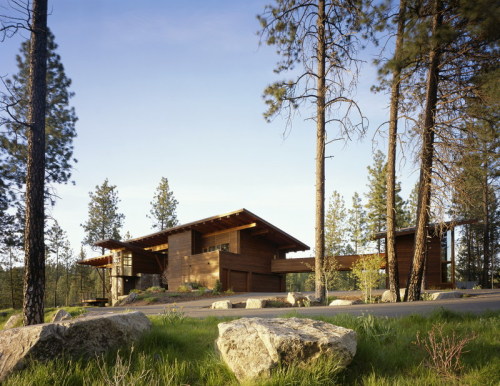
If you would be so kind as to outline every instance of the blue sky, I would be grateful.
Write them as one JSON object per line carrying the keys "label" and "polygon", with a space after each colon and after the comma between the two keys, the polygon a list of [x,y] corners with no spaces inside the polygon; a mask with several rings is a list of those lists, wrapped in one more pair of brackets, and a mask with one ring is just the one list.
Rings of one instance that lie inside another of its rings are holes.
{"label": "blue sky", "polygon": [[[66,73],[73,81],[72,89],[75,93],[72,103],[78,116],[75,156],[78,160],[73,173],[75,185],[57,186],[59,199],[52,213],[69,235],[73,248],[78,251],[84,234],[80,226],[87,218],[88,193],[107,178],[117,186],[121,200],[120,209],[126,216],[124,229],[135,237],[151,232],[151,221],[146,218],[155,189],[162,176],[167,177],[178,201],[178,218],[184,223],[245,207],[312,247],[314,243],[315,177],[315,125],[305,112],[294,120],[291,132],[284,138],[285,121],[278,118],[268,125],[261,116],[265,108],[261,95],[265,86],[277,79],[273,69],[277,58],[272,47],[259,46],[257,16],[269,1],[211,1],[49,0],[49,25],[55,35]],[[376,134],[377,127],[386,120],[388,97],[368,91],[375,80],[375,69],[367,62],[363,68],[356,96],[371,125],[364,141],[330,145],[326,153],[335,157],[327,161],[326,186],[327,196],[335,189],[341,193],[349,206],[353,192],[367,192],[366,167],[372,163],[372,149],[383,148],[385,140]],[[16,73],[15,58],[23,36],[18,36],[0,44],[1,76]],[[408,162],[403,180],[403,194],[406,198],[413,185],[415,167]]]}

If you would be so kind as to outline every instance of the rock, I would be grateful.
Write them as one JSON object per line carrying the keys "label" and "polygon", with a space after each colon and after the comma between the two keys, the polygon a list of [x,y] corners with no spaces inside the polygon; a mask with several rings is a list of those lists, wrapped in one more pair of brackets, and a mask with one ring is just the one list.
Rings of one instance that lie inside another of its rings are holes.
{"label": "rock", "polygon": [[22,325],[23,318],[23,314],[21,313],[19,314],[15,314],[10,316],[10,317],[4,325],[3,330],[5,330],[20,326],[21,325]]}
{"label": "rock", "polygon": [[441,300],[446,299],[461,298],[463,294],[461,292],[455,291],[447,291],[445,292],[440,292],[432,293],[431,296],[431,300]]}
{"label": "rock", "polygon": [[307,295],[306,294],[305,299],[311,303],[319,303],[319,299],[317,298],[313,295]]}
{"label": "rock", "polygon": [[[381,302],[396,302],[396,301],[395,297],[391,294],[390,290],[385,290],[382,295]],[[401,302],[403,299],[405,294],[406,288],[400,288],[400,294]]]}
{"label": "rock", "polygon": [[129,344],[139,338],[141,334],[151,327],[151,321],[141,312],[129,313],[113,314],[97,316],[89,316],[56,323],[40,324],[0,331],[0,383],[4,380],[8,374],[15,370],[22,369],[26,364],[27,360],[45,361],[50,360],[62,354],[74,357],[84,356],[88,357],[103,353],[111,348]]}
{"label": "rock", "polygon": [[119,296],[117,301],[115,302],[114,302],[113,306],[121,306],[132,303],[134,301],[135,301],[138,295],[136,292],[132,292],[127,295],[121,296]]}
{"label": "rock", "polygon": [[228,300],[222,300],[224,301],[219,301],[212,303],[211,308],[212,309],[228,309],[232,308],[232,303]]}
{"label": "rock", "polygon": [[330,306],[349,306],[355,304],[359,304],[359,301],[357,300],[353,300],[335,299],[337,300],[333,300],[329,305]]}
{"label": "rock", "polygon": [[51,322],[53,323],[72,319],[72,317],[68,312],[63,309],[59,309],[53,317]]}
{"label": "rock", "polygon": [[262,299],[247,299],[246,304],[246,309],[256,309],[265,308],[266,304],[266,300]]}
{"label": "rock", "polygon": [[298,306],[303,305],[303,302],[305,298],[303,294],[299,292],[289,292],[287,298],[287,302],[291,304],[293,306]]}
{"label": "rock", "polygon": [[269,376],[272,369],[278,365],[301,365],[308,364],[319,358],[329,356],[334,360],[338,360],[341,367],[347,366],[352,360],[356,351],[356,333],[352,330],[330,324],[325,322],[299,318],[274,319],[260,318],[244,318],[219,324],[219,336],[216,342],[217,347],[223,359],[239,380],[264,376]]}

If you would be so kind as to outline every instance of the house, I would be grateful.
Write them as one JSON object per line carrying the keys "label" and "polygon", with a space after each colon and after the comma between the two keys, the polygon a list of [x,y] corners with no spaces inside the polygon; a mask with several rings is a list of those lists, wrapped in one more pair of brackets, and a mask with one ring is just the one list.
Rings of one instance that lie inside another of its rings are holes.
{"label": "house", "polygon": [[160,285],[162,275],[169,288],[173,290],[186,283],[197,282],[209,288],[213,288],[219,279],[223,290],[231,289],[238,292],[250,291],[257,292],[277,292],[285,290],[285,274],[273,272],[270,265],[273,260],[285,259],[288,252],[307,251],[310,247],[244,208],[236,211],[181,225],[148,235],[124,241],[110,239],[99,241],[95,245],[109,250],[108,254],[80,261],[79,264],[87,265],[107,271],[111,279],[111,296],[114,301],[134,288],[144,289],[152,285]]}
{"label": "house", "polygon": [[[449,222],[434,224],[429,224],[429,233],[426,262],[424,270],[424,286],[428,289],[438,289],[455,288],[455,258],[454,229],[457,225],[461,225],[473,222],[473,221]],[[406,288],[410,265],[413,258],[414,244],[416,228],[407,228],[396,231],[395,246],[398,264],[399,288]],[[284,274],[288,273],[311,272],[314,265],[314,257],[308,258],[272,260],[271,272]],[[347,256],[335,256],[339,266],[338,271],[350,271],[353,264],[363,255],[351,255]],[[386,232],[376,233],[376,239],[386,239]],[[380,268],[385,269],[386,265]]]}
{"label": "house", "polygon": [[[108,254],[80,261],[77,263],[101,269],[103,282],[107,282],[105,271],[111,280],[110,291],[113,301],[135,289],[142,289],[166,284],[171,291],[182,285],[195,282],[212,289],[219,280],[223,290],[231,289],[237,292],[285,292],[285,277],[287,273],[314,271],[314,257],[286,259],[286,253],[310,250],[308,246],[271,224],[246,209],[236,211],[204,219],[125,241],[111,240],[98,241],[95,245],[109,250]],[[429,235],[424,280],[426,288],[451,288],[455,287],[454,266],[454,226],[469,222],[453,223],[429,224]],[[413,253],[415,228],[407,228],[396,231],[396,248],[399,270],[399,287],[405,287]],[[349,271],[361,255],[335,256],[340,270]],[[386,233],[378,233],[376,238],[386,238]]]}

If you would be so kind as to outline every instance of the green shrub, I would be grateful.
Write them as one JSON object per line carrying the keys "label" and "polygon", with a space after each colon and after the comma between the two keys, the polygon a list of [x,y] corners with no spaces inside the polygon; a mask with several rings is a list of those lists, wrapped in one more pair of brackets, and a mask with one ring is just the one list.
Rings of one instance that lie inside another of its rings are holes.
{"label": "green shrub", "polygon": [[158,297],[152,296],[147,296],[141,299],[147,304],[152,304],[157,302],[158,301]]}
{"label": "green shrub", "polygon": [[129,293],[135,293],[140,294],[143,292],[139,289],[133,289],[129,291],[131,292]]}
{"label": "green shrub", "polygon": [[185,292],[191,292],[191,288],[186,285],[180,285],[179,287],[178,285],[177,292],[187,293]]}
{"label": "green shrub", "polygon": [[161,287],[157,286],[153,286],[146,289],[147,294],[148,293],[158,293],[165,292],[165,289]]}
{"label": "green shrub", "polygon": [[220,294],[222,291],[222,284],[220,280],[216,280],[215,285],[213,289],[213,293],[216,294]]}

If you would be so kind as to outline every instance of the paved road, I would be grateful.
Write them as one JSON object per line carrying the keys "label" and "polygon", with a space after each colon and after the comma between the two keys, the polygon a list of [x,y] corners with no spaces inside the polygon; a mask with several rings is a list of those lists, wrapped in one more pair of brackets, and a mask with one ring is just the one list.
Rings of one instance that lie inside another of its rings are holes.
{"label": "paved road", "polygon": [[[437,309],[442,308],[453,311],[462,312],[480,313],[489,310],[500,311],[500,290],[472,290],[460,291],[474,296],[457,299],[404,303],[396,303],[364,304],[348,306],[293,308],[276,308],[254,309],[247,310],[242,308],[237,308],[226,310],[210,310],[209,305],[216,300],[228,299],[234,303],[243,302],[249,298],[267,298],[285,295],[281,293],[252,293],[240,294],[217,299],[207,299],[195,301],[178,303],[177,305],[188,317],[203,318],[211,316],[224,317],[275,317],[286,314],[295,313],[299,315],[329,316],[341,313],[346,313],[354,315],[371,314],[377,316],[397,317],[412,314],[427,314]],[[147,314],[159,314],[165,309],[166,305],[160,303],[159,305],[100,308],[90,308],[89,313],[114,312],[122,312],[126,310],[134,310],[141,311]],[[336,296],[346,295],[337,291]]]}

